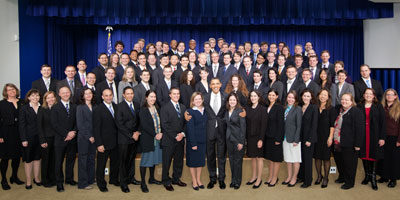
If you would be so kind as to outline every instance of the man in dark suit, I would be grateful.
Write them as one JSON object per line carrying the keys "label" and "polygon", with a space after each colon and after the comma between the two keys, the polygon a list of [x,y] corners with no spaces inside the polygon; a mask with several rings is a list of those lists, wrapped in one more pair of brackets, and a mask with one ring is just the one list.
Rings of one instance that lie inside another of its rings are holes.
{"label": "man in dark suit", "polygon": [[335,74],[334,65],[334,64],[329,62],[330,56],[330,54],[328,50],[323,50],[320,57],[322,62],[320,63],[318,63],[318,69],[328,69],[329,73],[331,76]]}
{"label": "man in dark suit", "polygon": [[282,102],[285,102],[288,92],[292,90],[296,91],[296,94],[300,95],[300,94],[303,90],[305,88],[305,84],[303,82],[300,78],[297,78],[297,71],[295,67],[291,65],[289,65],[286,70],[287,80],[286,82],[283,82],[284,88]]}
{"label": "man in dark suit", "polygon": [[128,184],[131,183],[138,185],[141,183],[134,178],[135,170],[135,159],[137,151],[138,141],[140,133],[138,132],[139,122],[139,104],[133,101],[134,94],[134,90],[130,87],[123,88],[123,93],[124,101],[118,104],[118,108],[116,114],[116,122],[118,129],[118,145],[119,163],[120,161],[119,170],[120,174],[121,190],[126,193],[129,192]]}
{"label": "man in dark suit", "polygon": [[42,78],[39,79],[32,82],[32,89],[36,89],[39,90],[41,98],[41,103],[43,102],[42,100],[45,93],[49,91],[57,92],[56,91],[56,84],[58,80],[51,78],[51,66],[46,64],[44,64],[41,66],[41,70]]}
{"label": "man in dark suit", "polygon": [[168,66],[165,66],[163,71],[164,77],[165,78],[158,81],[160,81],[157,85],[156,91],[157,95],[157,102],[159,106],[162,106],[170,101],[170,96],[169,92],[171,88],[176,88],[178,87],[178,83],[171,78],[172,74],[172,69],[169,64]]}
{"label": "man in dark suit", "polygon": [[96,77],[94,73],[92,72],[88,72],[86,76],[86,85],[84,86],[79,90],[78,91],[76,96],[75,94],[75,102],[79,103],[79,99],[80,97],[81,91],[83,91],[88,88],[92,90],[94,99],[95,100],[95,104],[101,103],[99,100],[99,103],[96,97],[96,86],[95,88]]}
{"label": "man in dark suit", "polygon": [[156,68],[156,69],[151,75],[151,84],[155,87],[157,87],[157,84],[164,78],[163,71],[164,67],[168,65],[169,63],[169,58],[168,56],[163,54],[160,58],[160,66]]}
{"label": "man in dark suit", "polygon": [[278,66],[275,60],[276,60],[275,54],[272,52],[268,52],[267,55],[266,66],[269,68],[267,69],[272,68],[273,68],[273,67],[278,69]]}
{"label": "man in dark suit", "polygon": [[149,83],[150,77],[150,72],[147,70],[143,70],[141,76],[141,80],[139,84],[134,87],[135,94],[134,97],[134,102],[140,103],[138,104],[142,106],[145,101],[145,95],[146,91],[150,90],[155,90],[154,86],[153,86]]}
{"label": "man in dark suit", "polygon": [[87,66],[86,62],[83,60],[79,60],[77,64],[77,67],[78,71],[75,75],[75,79],[80,81],[83,87],[84,85],[85,87],[87,80],[86,82],[86,78],[87,72],[86,73]]}
{"label": "man in dark suit", "polygon": [[168,55],[170,56],[178,54],[177,53],[177,47],[178,43],[177,40],[174,39],[170,41],[170,50],[168,51]]}
{"label": "man in dark suit", "polygon": [[296,67],[297,71],[297,72],[298,77],[299,79],[302,74],[303,68],[304,70],[303,63],[303,56],[299,54],[296,54],[294,57],[294,66]]}
{"label": "man in dark suit", "polygon": [[150,70],[147,68],[146,61],[146,57],[145,53],[139,53],[137,57],[138,57],[138,61],[134,68],[135,72],[135,78],[139,83],[141,79],[140,78],[142,71],[146,69],[146,70]]}
{"label": "man in dark suit", "polygon": [[[320,90],[320,86],[314,81],[311,80],[311,71],[307,68],[302,71],[302,79],[304,83],[304,88],[309,88],[312,92],[314,96],[315,97],[316,97]],[[301,94],[296,94],[299,95]]]}
{"label": "man in dark suit", "polygon": [[71,93],[69,86],[65,86],[60,88],[58,94],[61,99],[59,103],[55,104],[51,110],[51,121],[53,126],[56,133],[54,142],[55,156],[55,167],[57,187],[58,192],[64,192],[63,182],[64,184],[64,176],[62,171],[63,161],[66,156],[65,176],[66,174],[65,182],[66,184],[75,185],[78,183],[73,180],[73,169],[75,162],[77,150],[76,131],[77,133],[76,120],[76,105],[71,103],[70,99]]}
{"label": "man in dark suit", "polygon": [[[184,113],[186,109],[184,105],[179,103],[180,93],[178,88],[170,88],[170,96],[171,100],[162,107],[160,113],[161,123],[161,127],[163,135],[161,140],[162,152],[162,181],[166,190],[173,191],[174,189],[171,184],[177,185],[183,187],[187,185],[180,180],[182,174],[183,164],[184,148],[185,126]],[[173,169],[172,180],[170,179],[169,174],[169,170],[173,158]]]}
{"label": "man in dark suit", "polygon": [[[250,86],[253,84],[253,73],[255,69],[256,71],[256,67],[252,66],[251,62],[251,58],[249,56],[245,56],[243,59],[243,61],[244,67],[240,68],[239,69],[238,73],[242,78],[246,85],[247,86],[249,87]],[[260,53],[259,55],[261,55]]]}
{"label": "man in dark suit", "polygon": [[171,56],[170,59],[170,65],[172,69],[172,72],[176,71],[178,69],[179,65],[179,59],[178,55],[175,54]]}
{"label": "man in dark suit", "polygon": [[284,83],[286,82],[288,78],[287,76],[286,69],[287,71],[287,66],[285,66],[286,59],[284,55],[280,54],[282,55],[278,55],[277,62],[277,68],[276,68],[278,72],[280,79],[278,80],[280,80]]}
{"label": "man in dark suit", "polygon": [[92,72],[95,73],[96,77],[96,84],[101,82],[105,80],[105,70],[108,66],[108,57],[106,53],[100,53],[98,57],[98,61],[100,64],[100,65],[93,69]]}
{"label": "man in dark suit", "polygon": [[361,79],[355,82],[354,83],[355,97],[355,101],[358,103],[361,99],[364,92],[366,88],[372,88],[375,90],[376,96],[379,101],[381,101],[384,91],[381,82],[377,80],[371,78],[370,75],[371,71],[369,65],[365,64],[364,64],[360,66]]}
{"label": "man in dark suit", "polygon": [[115,114],[117,111],[117,106],[113,102],[113,92],[109,89],[105,89],[102,93],[103,103],[100,103],[93,111],[93,132],[98,153],[97,154],[97,160],[96,177],[97,185],[101,192],[107,192],[108,190],[106,186],[107,184],[104,178],[104,173],[108,157],[110,159],[110,179],[109,183],[116,186],[120,186],[118,179],[118,156],[117,139],[118,129],[115,120]]}
{"label": "man in dark suit", "polygon": [[111,100],[115,103],[118,103],[118,99],[117,97],[118,95],[117,90],[118,92],[117,86],[118,88],[118,83],[114,80],[115,78],[116,71],[114,68],[110,67],[105,70],[105,74],[106,80],[105,80],[101,82],[96,85],[98,92],[95,94],[97,94],[96,101],[98,102],[102,102],[102,94],[105,89],[110,89],[113,93],[113,100]]}
{"label": "man in dark suit", "polygon": [[224,66],[220,67],[218,72],[218,76],[217,76],[221,81],[222,85],[221,90],[225,91],[226,86],[232,75],[237,74],[237,69],[231,64],[232,56],[230,53],[225,53],[224,55],[223,53],[224,61]]}
{"label": "man in dark suit", "polygon": [[189,57],[185,54],[180,57],[180,67],[178,67],[178,69],[173,72],[172,79],[177,82],[177,83],[179,87],[180,83],[181,76],[185,70],[186,71],[189,67],[188,68],[189,62]]}
{"label": "man in dark suit", "polygon": [[212,63],[210,67],[210,74],[211,78],[216,78],[218,77],[219,69],[221,66],[221,64],[219,62],[219,54],[217,52],[213,52],[211,55],[211,59]]}
{"label": "man in dark suit", "polygon": [[268,87],[265,83],[265,82],[262,81],[263,77],[263,73],[259,70],[255,70],[253,73],[253,84],[248,87],[249,92],[250,91],[254,90],[258,90],[261,94],[264,99],[267,99]]}
{"label": "man in dark suit", "polygon": [[128,66],[131,66],[135,68],[137,65],[137,60],[138,52],[135,50],[131,50],[129,55],[130,61],[128,64]]}
{"label": "man in dark suit", "polygon": [[309,68],[312,73],[311,74],[311,80],[316,81],[314,82],[319,83],[320,77],[319,79],[319,74],[321,70],[317,67],[318,63],[318,59],[317,56],[313,55],[309,57]]}
{"label": "man in dark suit", "polygon": [[[209,189],[213,188],[216,183],[217,179],[218,179],[220,188],[224,190],[226,186],[224,181],[225,179],[226,150],[226,135],[225,137],[226,127],[225,123],[223,120],[225,113],[226,94],[220,90],[222,85],[218,78],[213,78],[210,83],[210,85],[212,92],[204,96],[204,100],[205,110],[207,114],[207,139],[206,143],[207,149],[206,151],[207,155],[207,165],[210,177],[210,181],[207,186],[208,190]],[[218,159],[218,178],[217,177],[217,164],[216,159]]]}
{"label": "man in dark suit", "polygon": [[117,82],[121,81],[126,68],[129,66],[130,65],[128,65],[130,61],[129,56],[127,53],[122,53],[122,55],[120,57],[120,66],[119,64],[116,68],[116,74],[115,81]]}
{"label": "man in dark suit", "polygon": [[79,79],[76,79],[75,77],[76,71],[75,66],[69,65],[65,68],[66,79],[58,81],[56,85],[57,89],[57,93],[59,93],[59,89],[62,87],[69,87],[71,91],[71,95],[70,99],[72,102],[73,103],[78,103],[73,101],[75,101],[75,96],[80,94],[77,94],[77,92],[82,88],[82,84]]}
{"label": "man in dark suit", "polygon": [[[192,70],[195,76],[195,79],[196,83],[200,81],[201,79],[200,74],[200,70],[202,69],[206,69],[210,70],[210,69],[207,65],[207,57],[206,53],[200,53],[198,56],[198,58],[199,64],[193,69]],[[213,76],[209,74],[208,79],[211,80],[211,76]]]}
{"label": "man in dark suit", "polygon": [[[267,74],[269,68],[265,63],[264,65],[265,59],[265,58],[263,54],[258,54],[256,62],[254,66],[256,67],[254,68],[260,70],[263,74]],[[263,78],[263,82],[268,82],[268,76],[264,76]]]}

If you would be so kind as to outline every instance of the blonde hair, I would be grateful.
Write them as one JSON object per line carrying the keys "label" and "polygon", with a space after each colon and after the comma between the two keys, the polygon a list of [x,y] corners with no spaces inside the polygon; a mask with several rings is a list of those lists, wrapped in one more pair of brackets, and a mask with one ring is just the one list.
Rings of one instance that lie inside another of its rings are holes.
{"label": "blonde hair", "polygon": [[191,97],[190,100],[190,107],[193,108],[194,106],[194,98],[199,95],[200,95],[203,101],[203,105],[204,103],[204,98],[202,93],[198,92],[194,92]]}
{"label": "blonde hair", "polygon": [[45,93],[43,97],[43,102],[42,107],[47,109],[49,108],[48,104],[46,100],[47,97],[52,94],[55,98],[55,105],[57,102],[57,98],[55,97],[57,97],[55,93],[56,92],[50,91],[49,91]]}
{"label": "blonde hair", "polygon": [[351,107],[355,107],[357,105],[355,101],[354,96],[353,97],[352,93],[347,92],[347,93],[342,94],[341,98],[343,98],[344,95],[346,95],[350,96],[352,103]]}
{"label": "blonde hair", "polygon": [[124,73],[122,77],[122,81],[127,82],[128,80],[127,75],[127,71],[129,68],[132,69],[133,73],[132,81],[135,83],[136,83],[135,75],[135,71],[133,67],[132,66],[128,66],[124,71]]}
{"label": "blonde hair", "polygon": [[20,94],[20,92],[16,85],[15,85],[12,83],[7,83],[3,88],[3,97],[4,99],[8,99],[7,88],[8,87],[14,88],[16,91],[16,98],[19,98]]}
{"label": "blonde hair", "polygon": [[395,120],[397,122],[399,121],[400,117],[400,103],[397,91],[392,88],[389,88],[384,92],[383,97],[381,101],[381,103],[383,107],[387,107],[387,103],[386,98],[387,92],[392,91],[396,96],[396,98],[393,103],[389,111],[389,116]]}

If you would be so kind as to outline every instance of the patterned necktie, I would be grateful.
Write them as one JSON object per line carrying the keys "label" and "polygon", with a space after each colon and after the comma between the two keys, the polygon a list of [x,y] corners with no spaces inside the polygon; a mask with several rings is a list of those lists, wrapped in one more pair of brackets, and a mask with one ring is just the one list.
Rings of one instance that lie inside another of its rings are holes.
{"label": "patterned necktie", "polygon": [[87,85],[86,84],[85,78],[83,73],[81,76],[81,81],[83,86]]}
{"label": "patterned necktie", "polygon": [[135,115],[135,111],[134,110],[132,102],[130,105],[130,109],[133,114],[134,115]]}
{"label": "patterned necktie", "polygon": [[65,105],[68,116],[68,119],[70,117],[70,113],[69,104],[68,103]]}
{"label": "patterned necktie", "polygon": [[179,119],[181,114],[180,112],[180,108],[178,104],[177,103],[175,107],[178,117]]}
{"label": "patterned necktie", "polygon": [[72,95],[73,97],[74,93],[74,81],[72,80],[70,80],[69,83]]}

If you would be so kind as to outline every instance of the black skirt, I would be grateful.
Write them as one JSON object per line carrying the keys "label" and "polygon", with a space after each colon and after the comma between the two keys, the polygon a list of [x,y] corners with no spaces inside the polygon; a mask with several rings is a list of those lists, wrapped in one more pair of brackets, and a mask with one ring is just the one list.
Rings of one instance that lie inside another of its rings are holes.
{"label": "black skirt", "polygon": [[15,124],[16,125],[6,126],[8,125],[1,127],[1,130],[3,134],[4,143],[0,143],[0,158],[9,159],[17,158],[21,157],[21,151],[22,147],[21,144],[18,130],[18,126]]}
{"label": "black skirt", "polygon": [[278,144],[280,145],[275,145],[275,140],[271,138],[266,138],[264,146],[264,158],[271,161],[276,162],[282,162],[283,160],[283,150],[282,143]]}
{"label": "black skirt", "polygon": [[36,161],[41,159],[41,147],[40,145],[38,136],[37,135],[33,137],[28,139],[28,145],[27,147],[23,147],[23,151],[22,155],[23,159],[24,162],[29,163],[33,161]]}

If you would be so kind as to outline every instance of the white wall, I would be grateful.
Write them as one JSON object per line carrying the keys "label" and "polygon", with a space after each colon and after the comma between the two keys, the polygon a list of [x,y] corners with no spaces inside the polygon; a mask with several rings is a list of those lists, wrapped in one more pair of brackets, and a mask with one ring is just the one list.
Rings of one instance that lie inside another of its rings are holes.
{"label": "white wall", "polygon": [[[19,87],[20,83],[19,48],[19,41],[15,37],[19,37],[18,16],[18,0],[0,0],[0,64],[0,94],[5,83],[9,83],[10,82],[15,84]],[[2,95],[0,95],[0,99],[2,99]]]}
{"label": "white wall", "polygon": [[387,18],[368,20],[364,20],[364,57],[365,63],[369,65],[373,68],[400,68],[400,3],[394,3],[394,18]]}

